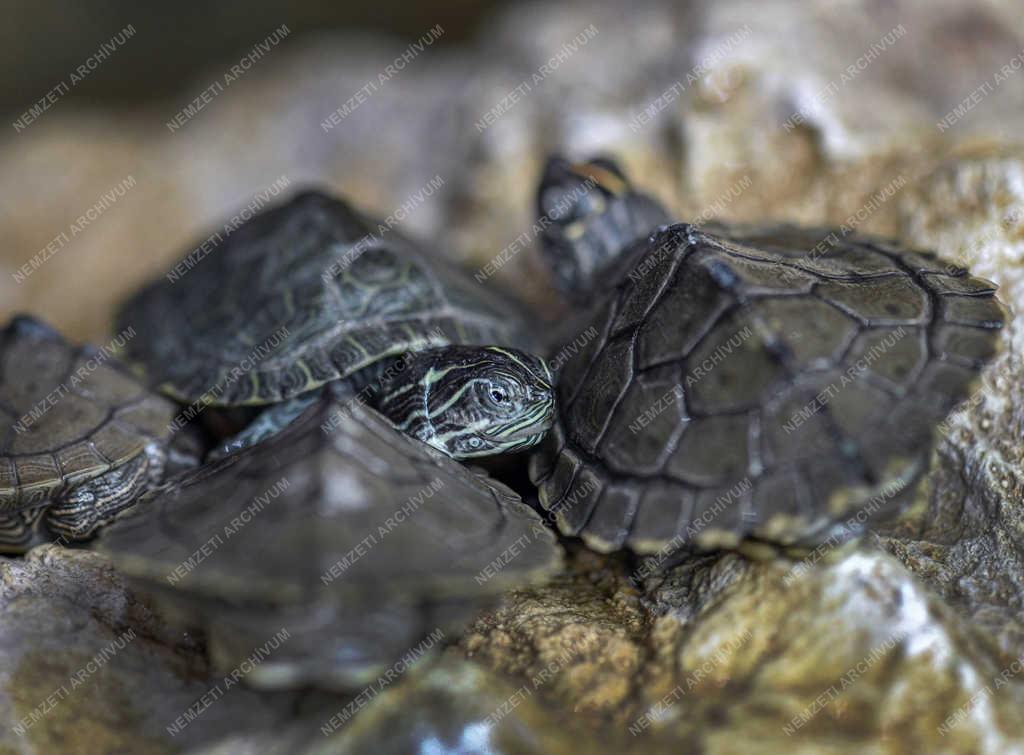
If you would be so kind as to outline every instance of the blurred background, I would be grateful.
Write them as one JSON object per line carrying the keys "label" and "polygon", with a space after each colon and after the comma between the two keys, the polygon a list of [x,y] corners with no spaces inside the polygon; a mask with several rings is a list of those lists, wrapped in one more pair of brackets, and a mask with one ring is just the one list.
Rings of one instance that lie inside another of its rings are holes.
{"label": "blurred background", "polygon": [[[326,185],[382,217],[398,213],[401,227],[476,270],[519,238],[532,242],[533,185],[547,152],[618,154],[636,181],[656,192],[686,220],[788,220],[837,224],[892,235],[975,264],[1013,299],[1024,231],[1019,137],[1024,123],[1024,33],[1016,0],[724,0],[720,2],[541,3],[455,2],[399,3],[256,2],[141,6],[122,0],[84,4],[52,0],[4,5],[0,44],[0,317],[28,309],[77,338],[102,339],[109,331],[114,306],[145,280],[160,273],[245,208],[256,209],[307,183]],[[510,289],[551,315],[555,301],[531,242],[487,280]]]}
{"label": "blurred background", "polygon": [[6,116],[13,117],[94,52],[99,44],[128,23],[147,32],[144,45],[127,45],[118,55],[118,65],[99,67],[68,95],[69,100],[104,106],[128,105],[157,101],[176,94],[189,95],[187,87],[210,66],[245,52],[268,31],[286,22],[298,41],[323,33],[353,30],[414,38],[437,23],[446,29],[439,46],[457,45],[469,39],[482,21],[503,4],[497,0],[412,3],[390,0],[372,3],[328,2],[324,0],[259,0],[241,2],[142,4],[128,0],[101,0],[86,4],[64,0],[49,0],[39,3],[3,2],[5,23],[0,32],[0,96]]}

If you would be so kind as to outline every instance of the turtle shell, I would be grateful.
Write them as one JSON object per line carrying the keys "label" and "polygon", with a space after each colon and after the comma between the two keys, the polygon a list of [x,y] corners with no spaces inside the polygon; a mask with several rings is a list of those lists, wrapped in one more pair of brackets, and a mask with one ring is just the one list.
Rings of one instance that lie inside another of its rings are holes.
{"label": "turtle shell", "polygon": [[992,285],[928,253],[903,249],[888,240],[789,226],[757,228],[694,227],[681,223],[658,232],[631,250],[604,297],[588,343],[567,361],[558,379],[559,421],[530,467],[543,507],[556,513],[560,528],[602,551],[628,547],[643,553],[690,542],[706,546],[733,545],[743,537],[803,547],[900,509],[910,500],[927,467],[937,425],[969,392],[984,365],[997,351],[1005,314]]}
{"label": "turtle shell", "polygon": [[553,531],[508,488],[399,433],[378,413],[358,405],[321,401],[274,438],[188,474],[103,532],[100,544],[120,568],[173,607],[186,612],[207,630],[214,657],[230,669],[283,629],[290,638],[249,677],[255,684],[272,687],[314,682],[339,689],[359,685],[438,630],[448,633],[504,589],[546,577],[561,562]]}
{"label": "turtle shell", "polygon": [[276,403],[351,374],[383,358],[427,347],[456,343],[528,346],[517,310],[405,239],[387,225],[370,220],[345,202],[309,190],[284,203],[255,216],[234,230],[216,231],[165,274],[126,303],[119,314],[120,327],[134,327],[139,334],[126,347],[128,359],[141,364],[160,389],[182,401],[225,406]]}
{"label": "turtle shell", "polygon": [[0,334],[0,511],[15,511],[41,506],[55,495],[119,467],[138,457],[150,443],[165,444],[171,435],[176,405],[151,392],[108,352],[85,346],[71,346],[53,329],[32,317],[18,316]]}

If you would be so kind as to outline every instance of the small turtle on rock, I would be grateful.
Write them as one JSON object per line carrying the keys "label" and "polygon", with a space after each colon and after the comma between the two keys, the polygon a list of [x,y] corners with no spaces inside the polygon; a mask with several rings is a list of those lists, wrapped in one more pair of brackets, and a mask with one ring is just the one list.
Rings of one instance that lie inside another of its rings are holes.
{"label": "small turtle on rock", "polygon": [[633,190],[622,171],[608,159],[574,165],[555,157],[549,164],[538,191],[540,212],[569,203],[545,232],[543,247],[560,286],[576,298],[585,287],[598,309],[588,324],[598,334],[566,362],[557,379],[558,415],[554,429],[530,463],[543,507],[556,515],[560,530],[603,552],[626,547],[642,553],[689,543],[705,546],[735,545],[743,538],[806,547],[905,508],[927,468],[938,424],[969,394],[983,367],[997,352],[1006,312],[995,296],[996,286],[934,256],[882,238],[788,225],[761,227],[676,224],[642,229],[636,219],[651,216],[653,200]]}
{"label": "small turtle on rock", "polygon": [[177,410],[174,403],[150,391],[109,353],[89,346],[73,346],[51,327],[29,316],[16,316],[0,333],[0,492],[0,552],[21,553],[33,545],[59,537],[67,541],[85,540],[178,467],[196,464],[199,448],[188,431],[177,432],[172,422]]}
{"label": "small turtle on rock", "polygon": [[538,443],[553,420],[553,380],[544,361],[526,351],[534,344],[516,307],[398,234],[359,212],[346,202],[309,190],[250,219],[204,257],[188,255],[166,275],[134,296],[119,312],[120,327],[134,327],[138,335],[127,344],[126,353],[165,394],[194,406],[194,414],[206,406],[267,408],[222,450],[229,453],[278,432],[321,395],[320,388],[329,382],[336,397],[356,397],[381,412],[403,431],[456,458],[465,459],[524,449]]}
{"label": "small turtle on rock", "polygon": [[557,569],[560,554],[553,531],[512,490],[454,461],[521,449],[536,444],[553,422],[554,381],[545,361],[526,352],[533,342],[517,309],[393,232],[384,240],[375,236],[379,226],[342,201],[308,191],[252,219],[195,265],[191,257],[130,300],[120,313],[120,326],[137,330],[125,352],[164,393],[196,407],[269,407],[202,468],[168,483],[138,515],[118,521],[101,544],[123,572],[205,630],[214,659],[225,668],[236,667],[284,631],[285,641],[246,678],[255,685],[274,688],[313,684],[342,689],[362,685],[425,638],[452,631],[507,587],[534,582]]}
{"label": "small turtle on rock", "polygon": [[[589,340],[559,372],[557,419],[549,366],[523,349],[533,345],[515,308],[483,295],[460,276],[399,237],[373,241],[373,224],[339,201],[308,192],[252,220],[188,273],[152,284],[124,307],[120,322],[139,331],[126,350],[171,396],[223,406],[270,406],[221,459],[171,481],[143,507],[109,527],[101,544],[119,568],[204,629],[217,665],[234,668],[286,633],[247,679],[270,688],[312,684],[350,690],[435,634],[452,631],[503,590],[549,576],[560,563],[553,532],[512,491],[454,461],[533,445],[555,420],[555,427],[530,461],[540,500],[564,534],[579,535],[596,550],[733,545],[749,537],[789,546],[821,542],[860,510],[898,511],[925,472],[936,425],[964,395],[996,348],[1004,315],[991,285],[922,252],[902,249],[884,240],[785,226],[766,229],[641,224],[669,217],[654,201],[633,189],[613,161],[579,166],[555,161],[541,184],[539,208],[552,219],[543,238],[558,280],[574,299],[594,301]],[[280,347],[250,359],[255,348],[285,330]]]}

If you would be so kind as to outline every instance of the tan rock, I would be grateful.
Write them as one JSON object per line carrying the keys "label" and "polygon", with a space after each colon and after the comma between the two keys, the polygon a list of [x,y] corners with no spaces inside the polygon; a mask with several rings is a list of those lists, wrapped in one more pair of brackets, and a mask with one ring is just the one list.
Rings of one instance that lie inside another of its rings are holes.
{"label": "tan rock", "polygon": [[469,657],[520,682],[535,683],[552,658],[550,678],[535,689],[555,715],[596,728],[631,751],[671,751],[671,742],[688,741],[703,752],[879,752],[1016,752],[1024,749],[1024,724],[1018,715],[1024,692],[1020,662],[998,665],[985,638],[922,586],[894,560],[871,549],[847,547],[810,569],[795,569],[789,561],[749,562],[736,555],[692,559],[661,577],[649,577],[646,605],[654,611],[645,617],[623,564],[610,562],[602,569],[590,554],[582,554],[576,571],[550,589],[512,593],[502,608],[482,619],[460,644]]}
{"label": "tan rock", "polygon": [[[1024,526],[1024,450],[1020,440],[1024,431],[1024,365],[1021,361],[1022,331],[1019,318],[1014,318],[1006,332],[1006,353],[988,369],[982,385],[971,399],[948,419],[929,483],[928,506],[899,525],[881,532],[883,545],[975,624],[985,628],[998,643],[1002,662],[1010,664],[1024,653]],[[945,257],[999,283],[1001,300],[1019,312],[1024,295],[1021,260],[1024,253],[1024,153],[1016,149],[977,145],[944,160],[907,190],[899,199],[901,234],[926,246],[933,246]]]}

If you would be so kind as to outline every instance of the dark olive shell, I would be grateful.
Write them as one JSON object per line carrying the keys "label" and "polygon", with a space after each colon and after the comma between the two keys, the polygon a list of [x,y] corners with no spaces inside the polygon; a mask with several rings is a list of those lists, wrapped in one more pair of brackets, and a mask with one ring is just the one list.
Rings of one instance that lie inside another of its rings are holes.
{"label": "dark olive shell", "polygon": [[839,525],[859,524],[905,506],[927,468],[937,424],[967,395],[986,362],[996,353],[1006,315],[992,285],[928,253],[901,249],[893,242],[827,230],[791,227],[703,229],[681,224],[660,231],[631,251],[594,324],[595,337],[567,362],[559,378],[559,422],[531,465],[544,508],[556,512],[560,528],[603,551],[626,547],[643,552],[690,542],[706,545],[734,544],[745,537],[798,546],[819,542]]}
{"label": "dark olive shell", "polygon": [[309,190],[248,220],[235,230],[216,230],[161,278],[129,300],[119,314],[119,328],[133,327],[139,335],[126,346],[127,358],[142,365],[154,383],[177,400],[222,406],[269,404],[282,401],[354,373],[386,357],[430,347],[452,344],[530,346],[516,309],[403,237],[389,225],[371,220],[346,202]]}
{"label": "dark olive shell", "polygon": [[207,630],[213,654],[225,668],[233,668],[283,629],[291,636],[250,677],[253,683],[274,688],[312,682],[338,688],[360,685],[429,636],[448,635],[505,589],[544,578],[561,563],[553,531],[510,489],[401,434],[374,410],[324,401],[273,438],[179,478],[129,516],[105,530],[100,544],[121,570],[179,610],[186,610]]}
{"label": "dark olive shell", "polygon": [[54,496],[124,465],[141,455],[149,444],[165,445],[171,434],[176,407],[169,401],[151,392],[108,352],[85,346],[72,346],[49,326],[30,317],[19,316],[0,332],[0,511],[25,510],[45,504]]}

